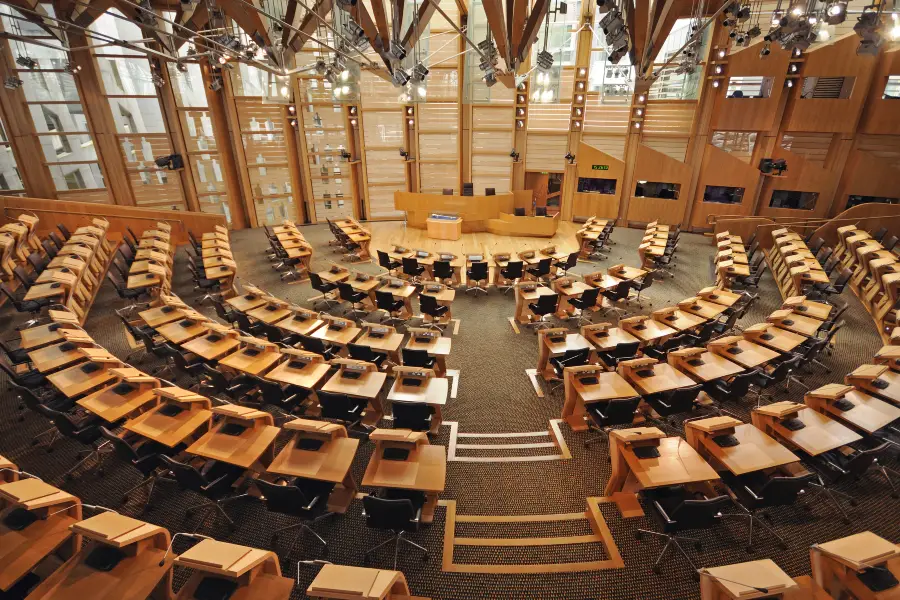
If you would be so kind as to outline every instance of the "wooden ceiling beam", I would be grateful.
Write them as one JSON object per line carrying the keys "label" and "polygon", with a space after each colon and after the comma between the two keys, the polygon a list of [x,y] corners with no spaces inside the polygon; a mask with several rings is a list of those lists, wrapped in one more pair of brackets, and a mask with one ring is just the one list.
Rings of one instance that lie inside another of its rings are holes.
{"label": "wooden ceiling beam", "polygon": [[512,6],[512,16],[509,28],[511,49],[516,50],[520,45],[526,22],[528,8],[529,4],[528,0],[507,0],[508,4]]}
{"label": "wooden ceiling beam", "polygon": [[549,6],[549,0],[536,0],[528,18],[518,47],[516,51],[516,58],[521,62],[523,62],[528,51],[536,39],[541,24],[545,19]]}
{"label": "wooden ceiling beam", "polygon": [[408,53],[413,47],[427,27],[435,12],[435,6],[441,0],[430,0],[421,4],[419,8],[417,18],[411,22],[404,35],[401,42]]}
{"label": "wooden ceiling beam", "polygon": [[387,68],[389,73],[393,72],[389,57],[387,56],[382,39],[378,32],[376,24],[362,2],[358,2],[350,11],[356,22],[363,30],[371,46],[379,55]]}
{"label": "wooden ceiling beam", "polygon": [[[287,2],[282,20],[293,27],[296,27],[295,20],[297,19],[298,5],[298,0],[287,0]],[[281,41],[284,48],[288,46],[293,33],[291,29],[287,27],[283,27],[282,31]]]}
{"label": "wooden ceiling beam", "polygon": [[390,31],[385,7],[384,0],[371,0],[371,6],[377,31],[382,40],[382,43],[385,50],[389,49],[390,35]]}
{"label": "wooden ceiling beam", "polygon": [[302,51],[309,36],[313,36],[319,24],[319,18],[325,19],[333,8],[333,0],[317,0],[311,11],[307,11],[296,28],[305,35],[286,29],[290,36],[288,44],[293,51],[298,52]]}
{"label": "wooden ceiling beam", "polygon": [[[236,22],[239,27],[255,42],[269,50],[274,47],[269,35],[268,29],[261,13],[235,0],[218,0],[219,6],[228,17]],[[269,58],[277,65],[281,66],[281,57],[272,51],[268,51]]]}
{"label": "wooden ceiling beam", "polygon": [[508,65],[512,63],[512,58],[509,53],[509,49],[504,9],[502,0],[483,0],[483,5],[489,26],[500,56]]}

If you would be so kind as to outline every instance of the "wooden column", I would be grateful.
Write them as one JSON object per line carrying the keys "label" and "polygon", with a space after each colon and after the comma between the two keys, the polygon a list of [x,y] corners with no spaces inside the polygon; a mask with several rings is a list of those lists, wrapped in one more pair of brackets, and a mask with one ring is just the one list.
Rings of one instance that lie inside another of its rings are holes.
{"label": "wooden column", "polygon": [[[296,111],[292,116],[287,106],[282,108],[283,116],[283,129],[286,141],[288,169],[291,182],[292,195],[298,210],[298,221],[305,223],[311,222],[309,216],[306,189],[304,185],[306,179],[301,171],[303,167],[300,163],[301,156],[299,138],[304,136],[300,130],[300,116]],[[293,93],[293,98],[298,98],[296,86],[291,86]],[[309,197],[310,203],[313,198]],[[291,124],[296,122],[296,126]]]}
{"label": "wooden column", "polygon": [[[252,228],[258,227],[258,220],[256,212],[244,146],[240,128],[240,124],[234,99],[233,86],[228,73],[223,69],[217,74],[221,77],[222,89],[217,92],[212,92],[207,86],[209,98],[211,91],[214,98],[210,98],[208,105],[212,106],[214,99],[223,106],[224,119],[228,135],[225,139],[230,140],[236,163],[237,173],[240,179],[240,188],[242,192],[242,201],[243,211],[247,218],[248,226]],[[211,69],[208,75],[213,76]]]}
{"label": "wooden column", "polygon": [[[118,138],[115,122],[108,100],[106,99],[98,66],[89,49],[71,51],[72,60],[83,68],[74,79],[79,90],[85,115],[92,134],[107,190],[114,204],[132,206],[136,204],[134,195],[128,175],[126,163]],[[68,34],[69,44],[73,47],[88,47],[87,37],[82,32],[71,30]]]}
{"label": "wooden column", "polygon": [[188,153],[188,149],[174,95],[173,82],[166,63],[162,63],[162,68],[158,70],[166,85],[156,89],[171,144],[173,154],[180,154],[183,158],[184,168],[178,171],[186,203],[189,211],[199,212],[200,208],[191,161]]}
{"label": "wooden column", "polygon": [[[592,48],[593,30],[584,25],[593,23],[595,7],[595,2],[583,2],[582,7],[581,22],[582,28],[578,35],[576,46],[576,56],[574,68],[574,78],[575,82],[570,107],[570,123],[567,150],[578,158],[577,152],[582,138],[583,132],[584,115],[586,110],[588,90],[588,81]],[[566,163],[565,172],[560,202],[560,219],[571,220],[573,216],[573,201],[577,183],[578,174],[576,165]],[[574,118],[575,108],[580,108],[582,113],[580,118]],[[579,90],[577,86],[580,81],[584,81],[584,89]],[[586,71],[584,77],[580,77],[579,73],[582,68]],[[575,100],[579,94],[583,99],[580,103]]]}

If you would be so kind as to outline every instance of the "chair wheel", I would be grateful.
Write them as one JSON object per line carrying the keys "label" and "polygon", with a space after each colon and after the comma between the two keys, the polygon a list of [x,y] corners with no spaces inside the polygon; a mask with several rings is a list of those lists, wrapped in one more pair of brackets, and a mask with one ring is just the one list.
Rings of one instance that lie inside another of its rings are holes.
{"label": "chair wheel", "polygon": [[749,545],[745,547],[745,552],[749,554],[751,554],[755,551],[754,550],[753,546],[749,546]]}
{"label": "chair wheel", "polygon": [[651,568],[652,572],[658,575],[660,574],[661,570],[660,566],[655,564],[651,566]]}
{"label": "chair wheel", "polygon": [[787,550],[788,547],[786,543],[782,542],[780,542],[776,545],[782,550]]}
{"label": "chair wheel", "polygon": [[121,497],[120,504],[125,504],[130,500],[129,496],[125,495],[124,495]]}
{"label": "chair wheel", "polygon": [[698,541],[694,543],[694,546],[695,550],[700,551],[702,551],[702,543]]}
{"label": "chair wheel", "polygon": [[854,507],[858,506],[858,501],[855,499],[851,499],[850,498],[849,503],[852,507]]}
{"label": "chair wheel", "polygon": [[636,540],[640,540],[644,537],[643,536],[642,532],[638,531],[636,531],[635,534],[635,538]]}

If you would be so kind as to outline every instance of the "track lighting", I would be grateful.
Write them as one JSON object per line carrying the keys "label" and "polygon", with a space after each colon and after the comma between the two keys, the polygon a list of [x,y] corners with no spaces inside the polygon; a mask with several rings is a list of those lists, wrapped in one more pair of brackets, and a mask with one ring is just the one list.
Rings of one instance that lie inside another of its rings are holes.
{"label": "track lighting", "polygon": [[4,87],[7,89],[14,90],[20,87],[24,84],[23,80],[22,80],[15,76],[7,76],[4,81]]}
{"label": "track lighting", "polygon": [[576,157],[575,155],[570,152],[568,152],[565,156],[564,158],[568,161],[569,164],[574,164]]}
{"label": "track lighting", "polygon": [[513,148],[509,156],[513,159],[513,163],[517,163],[519,162],[520,154],[515,150],[517,149]]}
{"label": "track lighting", "polygon": [[408,72],[398,66],[394,70],[392,74],[392,81],[395,87],[402,87],[406,85],[410,80],[410,76]]}
{"label": "track lighting", "polygon": [[38,65],[37,61],[25,55],[17,56],[15,63],[25,68],[32,69],[36,68]]}
{"label": "track lighting", "polygon": [[210,90],[216,92],[222,90],[223,86],[222,80],[220,78],[216,77],[212,79],[212,80],[209,86]]}

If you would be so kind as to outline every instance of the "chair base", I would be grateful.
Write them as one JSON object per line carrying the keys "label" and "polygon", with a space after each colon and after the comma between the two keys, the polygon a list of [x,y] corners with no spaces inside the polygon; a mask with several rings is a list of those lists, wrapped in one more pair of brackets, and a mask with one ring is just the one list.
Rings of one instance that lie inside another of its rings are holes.
{"label": "chair base", "polygon": [[675,547],[685,558],[694,572],[695,579],[700,578],[695,564],[681,545],[681,541],[687,541],[692,543],[698,551],[701,547],[699,539],[662,533],[650,530],[638,529],[635,534],[636,540],[641,540],[643,535],[649,535],[665,539],[666,542],[656,560],[651,567],[652,571],[658,575],[661,571],[660,564],[663,558],[667,553],[670,547]]}
{"label": "chair base", "polygon": [[80,451],[77,455],[82,458],[72,467],[65,472],[63,476],[66,480],[70,480],[74,478],[77,471],[86,463],[92,460],[97,461],[94,465],[83,472],[87,473],[96,470],[101,477],[103,474],[103,464],[105,456],[112,452],[112,448],[107,440],[97,446],[93,446],[89,449]]}
{"label": "chair base", "polygon": [[241,494],[216,501],[207,501],[201,504],[190,507],[185,510],[185,516],[190,516],[195,511],[200,511],[202,516],[191,533],[196,533],[206,521],[211,513],[215,516],[220,515],[224,517],[232,530],[236,529],[235,523],[224,510],[223,505],[234,500],[249,496],[248,493]]}
{"label": "chair base", "polygon": [[164,476],[162,472],[152,474],[136,485],[125,492],[122,497],[121,503],[125,504],[129,501],[132,494],[138,490],[146,488],[147,491],[145,499],[141,506],[140,512],[143,513],[153,508],[151,502],[153,493],[158,482],[176,483],[174,479]]}
{"label": "chair base", "polygon": [[736,513],[722,514],[722,517],[729,518],[739,517],[748,519],[748,540],[745,549],[748,553],[754,551],[753,542],[753,534],[754,524],[758,525],[767,533],[777,539],[777,545],[782,549],[787,549],[787,544],[783,538],[775,532],[772,528],[767,525],[754,513],[748,511],[745,513]]}
{"label": "chair base", "polygon": [[470,291],[474,291],[475,293],[475,297],[477,297],[478,293],[478,292],[482,292],[486,294],[487,295],[488,294],[488,290],[484,288],[479,285],[474,285],[476,286],[467,287],[465,291],[466,294]]}
{"label": "chair base", "polygon": [[401,542],[408,544],[420,550],[424,553],[423,560],[427,560],[429,556],[429,551],[424,547],[404,537],[406,531],[395,532],[392,537],[367,550],[364,554],[365,561],[368,562],[369,556],[377,550],[389,544],[394,543],[394,548],[393,569],[397,570],[398,555]]}
{"label": "chair base", "polygon": [[273,548],[282,533],[290,531],[298,530],[296,534],[291,539],[290,543],[284,551],[288,555],[304,531],[313,535],[321,544],[326,554],[328,549],[328,544],[310,525],[310,523],[315,523],[319,520],[333,516],[334,513],[329,512],[321,515],[310,521],[305,521],[281,528],[277,529],[272,532],[271,541]]}
{"label": "chair base", "polygon": [[825,494],[841,515],[842,521],[845,525],[850,523],[850,519],[845,509],[838,500],[839,497],[846,499],[851,506],[856,506],[857,502],[855,498],[846,493],[839,491],[828,485],[823,483],[811,483],[811,485],[819,490],[811,499],[815,498],[822,494]]}

